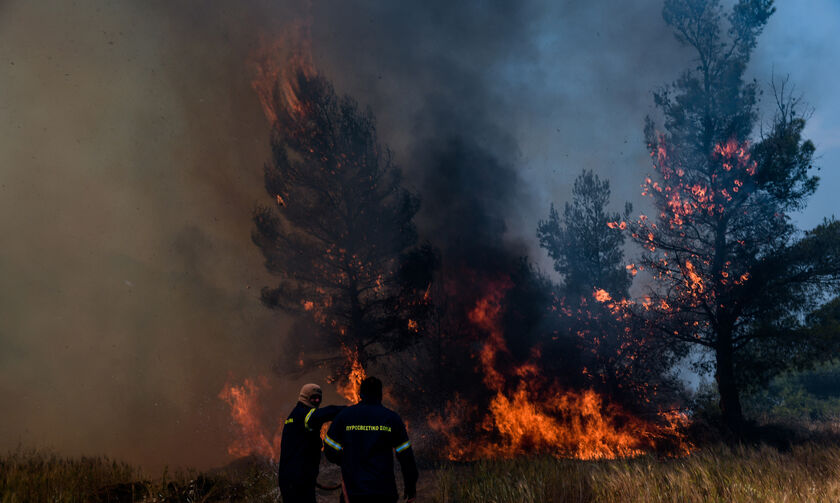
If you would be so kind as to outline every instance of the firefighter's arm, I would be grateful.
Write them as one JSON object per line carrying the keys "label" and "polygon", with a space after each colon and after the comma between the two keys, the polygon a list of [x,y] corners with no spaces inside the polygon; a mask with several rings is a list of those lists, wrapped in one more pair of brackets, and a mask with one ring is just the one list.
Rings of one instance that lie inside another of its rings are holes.
{"label": "firefighter's arm", "polygon": [[342,460],[342,452],[343,448],[341,444],[343,440],[343,428],[337,421],[333,421],[328,430],[324,440],[324,452],[327,459],[332,463],[340,465]]}
{"label": "firefighter's arm", "polygon": [[409,447],[397,454],[397,458],[400,464],[404,482],[405,490],[405,497],[407,502],[414,501],[416,494],[416,486],[419,475],[412,449]]}
{"label": "firefighter's arm", "polygon": [[331,421],[347,406],[327,406],[316,409],[312,408],[306,415],[304,419],[304,427],[309,431],[318,431],[324,423]]}
{"label": "firefighter's arm", "polygon": [[405,495],[406,501],[413,501],[416,495],[416,486],[419,475],[410,441],[407,434],[405,427],[401,420],[397,419],[397,423],[393,429],[393,446],[402,471],[405,490]]}

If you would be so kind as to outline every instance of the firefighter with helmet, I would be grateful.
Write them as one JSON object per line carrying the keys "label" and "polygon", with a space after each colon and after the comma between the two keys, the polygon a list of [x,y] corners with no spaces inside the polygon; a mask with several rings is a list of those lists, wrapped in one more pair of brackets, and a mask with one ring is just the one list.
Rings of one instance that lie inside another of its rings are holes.
{"label": "firefighter with helmet", "polygon": [[320,434],[321,427],[324,423],[333,420],[346,406],[327,406],[320,408],[322,397],[322,389],[316,384],[306,384],[301,389],[297,404],[285,421],[281,439],[281,448],[279,464],[279,484],[283,503],[316,503],[315,491],[321,456],[322,444]]}
{"label": "firefighter with helmet", "polygon": [[393,459],[395,453],[401,467],[404,482],[406,503],[415,501],[418,472],[410,442],[403,422],[398,414],[382,405],[382,382],[374,377],[368,377],[360,385],[360,402],[343,410],[334,418],[325,438],[325,454],[328,460],[341,466],[345,494],[351,503],[396,503],[399,497],[394,474]]}

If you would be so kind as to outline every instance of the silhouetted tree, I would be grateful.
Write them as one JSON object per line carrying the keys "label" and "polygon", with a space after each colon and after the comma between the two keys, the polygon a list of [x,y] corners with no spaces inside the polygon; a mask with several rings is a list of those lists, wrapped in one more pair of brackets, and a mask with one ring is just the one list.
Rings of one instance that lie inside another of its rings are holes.
{"label": "silhouetted tree", "polygon": [[541,245],[554,261],[554,268],[563,278],[564,292],[570,296],[589,296],[595,288],[604,289],[615,297],[626,297],[632,278],[626,267],[623,254],[624,235],[616,224],[627,219],[633,207],[629,202],[625,204],[624,214],[607,212],[610,195],[609,181],[601,179],[591,171],[583,170],[574,183],[571,202],[565,203],[562,220],[552,203],[547,221],[539,221],[537,233]]}
{"label": "silhouetted tree", "polygon": [[671,400],[679,386],[671,374],[672,365],[679,354],[674,348],[662,347],[660,339],[649,337],[637,319],[629,315],[622,301],[629,296],[629,288],[636,268],[625,263],[623,249],[625,238],[622,230],[633,207],[627,202],[623,213],[609,212],[610,184],[590,171],[585,170],[575,179],[571,202],[565,203],[562,218],[552,205],[547,221],[539,221],[537,233],[540,243],[554,261],[555,269],[563,277],[563,284],[558,293],[560,324],[565,337],[555,337],[546,351],[565,364],[562,355],[569,354],[568,341],[576,341],[585,357],[580,364],[595,382],[589,384],[605,388],[613,400],[624,396],[626,405],[648,407],[647,401],[658,395]]}
{"label": "silhouetted tree", "polygon": [[277,117],[272,136],[272,159],[265,167],[265,188],[276,205],[255,209],[253,240],[264,255],[267,269],[279,278],[278,286],[261,291],[264,304],[309,320],[317,329],[316,333],[292,333],[291,343],[326,350],[328,359],[343,362],[357,358],[363,367],[381,356],[408,346],[418,335],[426,307],[423,297],[435,259],[428,247],[416,248],[417,236],[413,219],[419,207],[418,198],[402,187],[400,169],[393,164],[390,152],[378,143],[374,118],[369,110],[362,112],[350,97],[338,97],[327,79],[312,72],[298,71],[292,82],[277,85],[273,105]]}
{"label": "silhouetted tree", "polygon": [[[674,28],[679,42],[693,50],[697,61],[672,85],[655,94],[655,103],[664,116],[664,134],[657,133],[650,118],[646,125],[646,136],[657,173],[645,181],[645,193],[652,198],[657,214],[655,219],[642,218],[631,226],[633,238],[647,250],[641,262],[653,278],[650,295],[641,310],[651,327],[677,344],[695,344],[707,348],[712,357],[724,421],[733,432],[740,433],[743,421],[740,396],[745,386],[763,381],[795,361],[815,361],[818,357],[816,340],[803,336],[803,316],[825,300],[825,289],[837,285],[840,268],[840,225],[829,221],[801,237],[789,216],[789,211],[802,208],[819,181],[810,172],[814,145],[801,137],[805,122],[794,98],[781,86],[774,86],[778,110],[769,132],[750,144],[757,122],[757,84],[742,77],[758,37],[774,9],[771,0],[740,0],[725,17],[718,0],[666,0],[663,12],[666,22]],[[723,31],[724,16],[730,28]]]}

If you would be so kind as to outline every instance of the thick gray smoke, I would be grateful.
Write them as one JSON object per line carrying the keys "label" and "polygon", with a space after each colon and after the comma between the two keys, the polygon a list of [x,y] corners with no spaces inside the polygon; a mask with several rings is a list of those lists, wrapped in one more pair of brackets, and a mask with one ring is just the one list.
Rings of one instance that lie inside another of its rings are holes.
{"label": "thick gray smoke", "polygon": [[[483,207],[474,228],[502,233],[513,248],[544,261],[533,237],[537,221],[546,216],[550,201],[563,202],[578,171],[587,167],[612,180],[615,203],[635,198],[648,164],[641,131],[643,116],[651,111],[650,89],[674,79],[688,63],[660,16],[661,2],[496,1],[350,2],[255,0],[232,1],[8,0],[0,4],[0,234],[4,238],[0,253],[0,449],[48,445],[65,454],[106,454],[150,467],[188,465],[203,468],[224,463],[230,434],[226,407],[216,396],[226,380],[270,374],[289,323],[258,303],[259,287],[272,284],[250,239],[250,213],[256,202],[264,201],[261,166],[268,157],[269,129],[250,84],[249,60],[263,37],[270,39],[302,19],[311,18],[313,58],[341,93],[350,94],[377,114],[381,139],[391,147],[423,201],[420,225],[431,234],[463,204]],[[301,380],[284,380],[274,374],[267,415],[290,407]]]}
{"label": "thick gray smoke", "polygon": [[[646,165],[640,126],[649,108],[651,88],[674,77],[682,54],[660,16],[661,2],[609,2],[586,6],[574,1],[552,2],[529,0],[522,2],[427,2],[399,5],[375,1],[335,4],[315,3],[313,31],[316,41],[327,50],[318,55],[338,87],[372,105],[385,136],[422,195],[421,223],[431,235],[440,235],[438,225],[446,223],[451,233],[476,231],[475,221],[456,222],[465,207],[479,205],[490,226],[500,226],[513,252],[530,253],[539,263],[544,260],[533,239],[537,221],[547,215],[549,202],[566,197],[571,180],[583,167],[617,175],[616,200],[634,198]],[[436,161],[455,162],[465,160],[462,165],[438,166]],[[486,169],[472,161],[482,156]],[[442,212],[452,212],[452,218],[440,218]]]}

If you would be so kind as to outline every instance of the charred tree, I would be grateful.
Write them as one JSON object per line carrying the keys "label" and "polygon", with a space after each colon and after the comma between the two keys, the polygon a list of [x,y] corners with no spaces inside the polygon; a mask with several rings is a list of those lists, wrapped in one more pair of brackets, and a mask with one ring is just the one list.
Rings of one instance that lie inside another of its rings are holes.
{"label": "charred tree", "polygon": [[771,0],[740,0],[725,17],[718,0],[667,0],[663,12],[666,22],[674,28],[678,41],[693,50],[697,63],[673,84],[655,94],[655,103],[664,116],[664,133],[657,133],[650,118],[646,123],[646,135],[656,174],[645,180],[645,194],[652,198],[657,214],[655,219],[642,218],[631,226],[632,237],[647,250],[641,261],[653,278],[653,286],[641,312],[652,328],[676,344],[701,345],[712,357],[724,423],[739,436],[744,419],[739,398],[746,387],[757,384],[796,361],[809,363],[820,359],[813,338],[801,337],[803,316],[823,302],[827,288],[838,286],[840,233],[837,222],[829,222],[802,236],[788,214],[803,207],[819,181],[811,172],[814,144],[801,138],[805,122],[798,103],[782,85],[774,87],[778,111],[768,132],[756,138],[758,84],[744,81],[744,71],[764,25],[774,10]]}
{"label": "charred tree", "polygon": [[265,167],[265,188],[275,204],[255,209],[253,240],[263,253],[267,269],[278,277],[278,286],[262,290],[262,301],[269,306],[308,320],[316,333],[292,334],[291,341],[296,347],[329,348],[324,361],[339,362],[357,361],[364,367],[382,356],[404,348],[419,336],[426,305],[423,298],[435,260],[428,247],[416,247],[417,235],[413,219],[419,207],[419,199],[402,186],[400,169],[393,164],[390,152],[378,143],[375,119],[370,111],[362,111],[351,97],[339,97],[325,77],[301,70],[287,83],[278,83],[272,99],[276,119],[271,139],[272,157]]}

